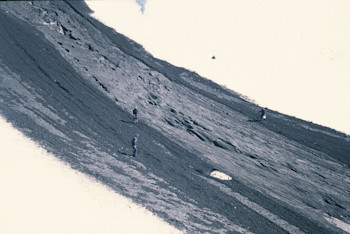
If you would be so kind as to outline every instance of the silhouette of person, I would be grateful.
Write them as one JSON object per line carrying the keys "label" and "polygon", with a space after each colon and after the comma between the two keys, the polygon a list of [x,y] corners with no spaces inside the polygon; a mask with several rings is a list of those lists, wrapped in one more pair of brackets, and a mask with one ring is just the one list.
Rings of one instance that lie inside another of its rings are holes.
{"label": "silhouette of person", "polygon": [[140,135],[136,134],[133,138],[131,142],[132,147],[133,151],[133,156],[136,157],[137,155],[137,146],[138,136]]}
{"label": "silhouette of person", "polygon": [[259,112],[261,112],[260,119],[261,120],[265,120],[266,118],[266,109],[268,108],[262,107],[261,111]]}
{"label": "silhouette of person", "polygon": [[137,119],[138,112],[137,107],[135,107],[132,113],[133,113],[133,120],[136,125],[138,122],[138,117]]}

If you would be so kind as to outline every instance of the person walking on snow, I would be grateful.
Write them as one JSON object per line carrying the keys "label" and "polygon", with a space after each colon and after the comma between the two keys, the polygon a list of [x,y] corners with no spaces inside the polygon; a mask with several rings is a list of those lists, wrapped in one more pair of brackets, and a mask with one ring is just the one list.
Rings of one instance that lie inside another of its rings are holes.
{"label": "person walking on snow", "polygon": [[138,122],[138,118],[137,117],[138,111],[136,106],[133,111],[133,119],[135,124],[139,123]]}
{"label": "person walking on snow", "polygon": [[133,156],[136,157],[137,155],[137,146],[138,136],[140,135],[136,134],[133,138],[131,143],[132,145],[133,152]]}
{"label": "person walking on snow", "polygon": [[266,118],[266,109],[268,108],[262,107],[261,111],[259,112],[261,112],[260,119],[261,120],[265,120]]}

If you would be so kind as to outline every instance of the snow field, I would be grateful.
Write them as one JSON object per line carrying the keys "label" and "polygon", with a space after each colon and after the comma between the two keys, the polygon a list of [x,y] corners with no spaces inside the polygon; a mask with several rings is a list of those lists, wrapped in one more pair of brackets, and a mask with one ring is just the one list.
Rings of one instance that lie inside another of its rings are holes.
{"label": "snow field", "polygon": [[0,117],[0,139],[1,145],[0,150],[0,233],[88,233],[182,233],[163,221],[144,208],[135,204],[130,200],[117,194],[103,185],[82,174],[75,171],[38,146]]}

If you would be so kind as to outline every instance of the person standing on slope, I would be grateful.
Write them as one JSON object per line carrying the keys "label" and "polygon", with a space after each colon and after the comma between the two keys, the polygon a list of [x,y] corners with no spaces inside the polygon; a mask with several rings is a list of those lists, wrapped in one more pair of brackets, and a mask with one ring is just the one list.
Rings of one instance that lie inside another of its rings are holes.
{"label": "person standing on slope", "polygon": [[138,111],[136,106],[133,111],[133,119],[135,124],[139,123],[138,122],[138,118],[137,117]]}
{"label": "person standing on slope", "polygon": [[133,156],[136,157],[137,155],[137,146],[138,136],[140,135],[136,134],[133,138],[131,142],[133,151]]}
{"label": "person standing on slope", "polygon": [[268,108],[262,107],[261,111],[259,112],[261,112],[260,119],[261,120],[265,120],[266,118],[266,109]]}

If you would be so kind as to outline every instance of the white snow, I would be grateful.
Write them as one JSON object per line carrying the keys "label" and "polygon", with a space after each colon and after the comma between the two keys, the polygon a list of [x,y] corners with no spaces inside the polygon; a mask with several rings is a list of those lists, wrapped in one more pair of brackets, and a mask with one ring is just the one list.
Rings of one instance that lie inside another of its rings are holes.
{"label": "white snow", "polygon": [[325,214],[326,217],[325,218],[327,221],[335,225],[339,228],[343,230],[348,233],[350,233],[350,224],[344,222],[338,219]]}
{"label": "white snow", "polygon": [[[94,12],[93,16],[110,27],[143,45],[145,49],[156,57],[178,66],[187,68],[201,75],[242,94],[262,105],[293,116],[334,128],[340,131],[350,134],[350,91],[350,65],[350,15],[348,11],[350,4],[349,0],[300,1],[258,0],[247,1],[243,0],[234,1],[230,0],[164,0],[160,1],[148,0],[143,13],[139,10],[138,1],[85,1]],[[217,57],[214,61],[211,56]]]}
{"label": "white snow", "polygon": [[38,234],[43,233],[85,233],[182,233],[144,208],[137,205],[130,200],[117,194],[105,186],[95,181],[83,174],[72,170],[69,166],[58,160],[9,124],[0,115],[0,232],[5,234],[28,233]]}
{"label": "white snow", "polygon": [[223,180],[233,180],[231,179],[233,178],[228,175],[222,172],[215,170],[211,172],[210,175],[211,176],[218,179]]}

